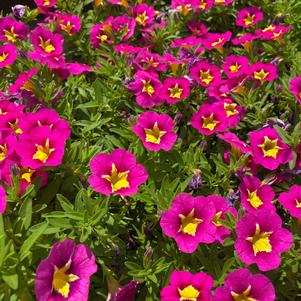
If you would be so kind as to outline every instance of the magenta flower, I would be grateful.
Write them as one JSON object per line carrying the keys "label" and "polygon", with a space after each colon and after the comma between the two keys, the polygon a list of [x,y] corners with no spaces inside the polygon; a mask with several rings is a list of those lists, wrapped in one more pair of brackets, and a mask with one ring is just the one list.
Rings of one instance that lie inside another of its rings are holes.
{"label": "magenta flower", "polygon": [[198,0],[198,10],[203,11],[211,9],[214,3],[214,0]]}
{"label": "magenta flower", "polygon": [[64,37],[59,34],[54,34],[48,29],[41,27],[36,27],[30,34],[30,41],[31,43],[34,47],[34,52],[29,52],[29,56],[35,59],[39,57],[43,58],[51,56],[53,57],[61,55],[63,51],[63,45],[64,39],[62,38]]}
{"label": "magenta flower", "polygon": [[219,287],[215,290],[213,300],[216,301],[233,301],[237,300],[244,301],[275,301],[275,290],[270,280],[265,276],[261,274],[257,274],[253,275],[249,270],[244,268],[240,268],[229,273],[226,277],[224,281],[224,285],[221,287]]}
{"label": "magenta flower", "polygon": [[211,290],[213,287],[214,282],[212,277],[204,272],[200,272],[192,275],[189,271],[180,271],[174,270],[170,277],[170,285],[162,289],[160,295],[162,301],[189,301],[187,300],[196,301],[211,301],[212,297]]}
{"label": "magenta flower", "polygon": [[254,214],[249,213],[241,218],[237,224],[236,229],[237,239],[235,243],[235,249],[239,257],[245,264],[250,265],[256,263],[260,271],[266,271],[278,268],[281,262],[280,254],[287,251],[292,247],[293,239],[291,232],[286,229],[282,228],[282,220],[275,212],[268,210],[259,210]]}
{"label": "magenta flower", "polygon": [[151,111],[147,111],[139,115],[136,125],[132,126],[132,130],[141,140],[144,146],[148,149],[152,151],[159,151],[161,148],[165,151],[169,151],[173,146],[178,136],[173,132],[174,128],[174,123],[170,116],[166,114],[159,114],[155,112]]}
{"label": "magenta flower", "polygon": [[169,209],[164,212],[161,216],[160,223],[162,229],[165,235],[169,237],[174,238],[180,251],[187,253],[193,253],[200,243],[211,243],[215,241],[216,227],[211,221],[214,219],[216,212],[213,202],[202,196],[194,197],[186,193],[181,193],[175,197],[171,204]]}
{"label": "magenta flower", "polygon": [[271,81],[277,78],[278,78],[277,69],[277,67],[271,63],[267,63],[257,62],[256,63],[250,66],[249,72],[251,77],[256,80],[260,81],[261,85],[262,84],[266,81]]}
{"label": "magenta flower", "polygon": [[24,72],[20,73],[14,84],[8,87],[7,90],[11,93],[16,93],[22,90],[25,90],[31,92],[35,89],[35,87],[31,80],[32,77],[37,74],[39,70],[35,68],[34,69],[30,69],[28,72]]}
{"label": "magenta flower", "polygon": [[192,127],[196,128],[199,132],[205,135],[210,135],[216,132],[222,132],[226,130],[228,126],[226,113],[215,106],[211,105],[205,103],[201,105],[197,113],[193,114],[191,119],[191,123]]}
{"label": "magenta flower", "polygon": [[155,13],[155,9],[151,6],[146,5],[148,4],[143,3],[142,4],[138,4],[138,5],[133,7],[133,15],[137,23],[142,26],[146,26],[152,24],[154,19]]}
{"label": "magenta flower", "polygon": [[233,78],[239,76],[248,74],[248,68],[249,62],[248,58],[244,56],[239,56],[231,55],[226,58],[224,63],[222,66],[223,69],[225,73],[229,78]]}
{"label": "magenta flower", "polygon": [[52,70],[62,78],[65,79],[72,75],[80,75],[87,72],[91,72],[93,70],[92,67],[85,64],[77,63],[63,63],[62,61],[62,65],[58,68],[52,68],[55,70]]}
{"label": "magenta flower", "polygon": [[136,194],[140,185],[147,181],[148,176],[147,172],[141,164],[137,164],[135,156],[131,153],[122,149],[118,149],[109,154],[101,153],[94,156],[90,163],[90,166],[92,174],[89,179],[90,184],[94,190],[105,195],[109,195],[115,193],[124,196],[132,195]]}
{"label": "magenta flower", "polygon": [[168,78],[164,81],[162,90],[161,91],[162,98],[166,100],[168,103],[172,104],[189,97],[190,93],[190,85],[189,80],[183,77],[179,77],[181,78]]}
{"label": "magenta flower", "polygon": [[0,99],[0,120],[7,116],[4,116],[11,113],[14,113],[21,114],[24,108],[24,105],[21,105],[10,101],[5,99]]}
{"label": "magenta flower", "polygon": [[152,72],[138,71],[135,75],[135,81],[130,84],[129,88],[134,92],[136,96],[136,100],[137,104],[144,108],[149,108],[153,106],[160,106],[163,102],[162,96],[160,94],[162,89],[162,85],[157,74]]}
{"label": "magenta flower", "polygon": [[0,214],[3,214],[5,212],[6,206],[6,194],[5,190],[1,184],[0,186]]}
{"label": "magenta flower", "polygon": [[61,164],[64,153],[64,148],[67,137],[62,136],[63,132],[59,131],[52,131],[49,126],[38,126],[26,134],[22,134],[18,143],[16,147],[16,152],[20,157],[22,166],[28,166],[29,168],[36,169],[43,166],[57,166]]}
{"label": "magenta flower", "polygon": [[218,67],[214,65],[212,65],[205,61],[203,61],[197,63],[193,65],[190,71],[190,76],[194,79],[200,84],[205,87],[213,85],[217,85],[220,81],[221,79],[221,75],[220,71]]}
{"label": "magenta flower", "polygon": [[241,204],[247,211],[251,213],[255,213],[259,210],[266,209],[266,210],[275,211],[276,209],[272,202],[275,195],[273,189],[268,185],[263,184],[259,179],[253,176],[245,176],[242,180],[241,185],[240,183],[239,188],[241,199]]}
{"label": "magenta flower", "polygon": [[50,130],[55,132],[56,131],[60,132],[61,138],[67,140],[71,133],[70,126],[66,120],[61,119],[59,114],[55,110],[44,108],[39,110],[35,113],[29,113],[25,114],[20,118],[19,122],[19,126],[23,133],[28,134],[36,127],[45,126],[49,127]]}
{"label": "magenta flower", "polygon": [[293,78],[290,82],[290,91],[296,98],[299,102],[301,105],[301,76],[300,76]]}
{"label": "magenta flower", "polygon": [[3,165],[8,158],[12,155],[13,155],[17,142],[15,135],[14,135],[8,131],[0,131],[0,167],[2,168]]}
{"label": "magenta flower", "polygon": [[112,291],[109,292],[107,297],[106,301],[134,301],[137,291],[137,285],[140,283],[137,281],[133,280],[121,288],[118,283],[118,281],[116,285],[118,287],[114,287]]}
{"label": "magenta flower", "polygon": [[272,24],[267,27],[263,29],[259,30],[256,31],[256,34],[263,40],[274,40],[279,41],[283,36],[286,33],[291,29],[292,29],[292,26],[284,26],[280,24]]}
{"label": "magenta flower", "polygon": [[19,119],[24,113],[22,112],[23,106],[20,108],[16,106],[16,110],[12,112],[5,114],[0,115],[0,131],[7,131],[11,133],[20,135],[23,133],[18,124],[19,123]]}
{"label": "magenta flower", "polygon": [[226,238],[230,236],[231,232],[230,230],[223,226],[222,222],[227,214],[232,214],[236,219],[237,215],[237,212],[235,208],[231,206],[228,200],[220,196],[216,195],[210,195],[206,198],[213,203],[216,211],[214,218],[213,217],[212,222],[216,227],[216,232],[215,237],[216,239],[219,243],[223,243],[225,239]]}
{"label": "magenta flower", "polygon": [[122,43],[115,46],[114,47],[116,53],[121,53],[125,55],[134,54],[136,54],[143,50],[141,49],[143,48],[139,47],[133,46],[129,44]]}
{"label": "magenta flower", "polygon": [[138,54],[133,62],[133,66],[137,66],[140,69],[148,71],[166,71],[167,67],[166,65],[163,61],[158,54],[149,52],[148,50],[142,49]]}
{"label": "magenta flower", "polygon": [[76,245],[74,241],[70,239],[65,239],[64,241],[55,243],[52,247],[47,258],[41,261],[36,270],[35,287],[35,292],[37,301],[46,301],[79,300],[84,301],[88,300],[90,282],[90,278],[97,270],[97,266],[95,261],[95,257],[91,250],[84,244],[80,244]]}
{"label": "magenta flower", "polygon": [[136,23],[136,21],[134,18],[130,18],[129,16],[125,14],[126,15],[121,15],[114,18],[113,17],[112,24],[112,28],[113,32],[117,33],[118,35],[122,40],[123,41],[125,41],[129,39],[133,36]]}
{"label": "magenta flower", "polygon": [[297,185],[292,185],[294,186],[291,186],[288,192],[284,192],[280,193],[278,200],[280,204],[284,206],[289,212],[292,216],[301,219],[301,186]]}
{"label": "magenta flower", "polygon": [[198,46],[202,43],[202,39],[194,36],[190,36],[183,38],[179,38],[173,39],[173,40],[170,46],[172,48],[181,48],[181,47],[190,49],[189,48]]}
{"label": "magenta flower", "polygon": [[214,0],[214,4],[218,5],[222,5],[227,6],[233,2],[233,0]]}
{"label": "magenta flower", "polygon": [[36,4],[39,7],[37,8],[46,9],[53,7],[56,4],[57,0],[34,0]]}
{"label": "magenta flower", "polygon": [[0,69],[13,64],[17,58],[18,56],[18,52],[16,46],[9,44],[4,45],[0,46]]}
{"label": "magenta flower", "polygon": [[226,100],[219,101],[213,104],[213,107],[218,111],[223,111],[226,113],[226,117],[227,121],[229,127],[236,127],[239,123],[244,114],[242,107],[241,107],[230,99],[224,99]]}
{"label": "magenta flower", "polygon": [[231,132],[228,132],[224,134],[218,134],[217,137],[230,144],[235,152],[240,152],[238,153],[245,154],[251,152],[250,146],[246,144],[246,143],[239,139],[239,137],[235,134]]}
{"label": "magenta flower", "polygon": [[252,41],[259,38],[258,35],[250,34],[252,33],[248,33],[246,34],[236,38],[232,39],[232,43],[235,45],[242,45],[245,49],[246,51],[250,51],[252,45]]}
{"label": "magenta flower", "polygon": [[171,7],[176,10],[179,11],[185,16],[192,10],[194,10],[198,8],[199,1],[197,0],[172,0],[171,3]]}
{"label": "magenta flower", "polygon": [[204,46],[207,50],[216,49],[222,52],[222,48],[226,42],[230,41],[232,34],[232,32],[228,31],[229,32],[221,33],[207,33],[203,39],[203,44]]}
{"label": "magenta flower", "polygon": [[261,165],[266,168],[272,170],[276,169],[280,164],[284,164],[289,162],[292,158],[292,152],[289,146],[283,143],[281,139],[274,128],[265,128],[260,130],[252,131],[250,135],[250,141],[254,162]]}
{"label": "magenta flower", "polygon": [[16,21],[14,18],[10,17],[4,17],[0,18],[0,40],[4,42],[14,43],[17,41],[21,41],[25,39],[29,31],[29,28],[22,22]]}
{"label": "magenta flower", "polygon": [[237,16],[236,23],[237,26],[243,26],[241,27],[247,28],[252,26],[259,22],[259,21],[263,19],[263,13],[256,7],[249,7],[251,8],[246,8],[239,11]]}
{"label": "magenta flower", "polygon": [[191,22],[187,24],[187,26],[192,32],[194,34],[198,36],[203,36],[208,33],[208,30],[205,24],[203,23],[193,22]]}
{"label": "magenta flower", "polygon": [[91,45],[95,48],[100,48],[102,43],[110,43],[108,44],[114,43],[114,41],[111,37],[113,33],[112,24],[113,17],[109,17],[103,24],[97,24],[92,26],[90,33],[90,35]]}
{"label": "magenta flower", "polygon": [[81,21],[79,16],[75,15],[71,15],[64,13],[55,13],[54,15],[57,26],[60,32],[61,32],[70,36],[74,35],[75,33],[79,32],[79,31],[81,27]]}

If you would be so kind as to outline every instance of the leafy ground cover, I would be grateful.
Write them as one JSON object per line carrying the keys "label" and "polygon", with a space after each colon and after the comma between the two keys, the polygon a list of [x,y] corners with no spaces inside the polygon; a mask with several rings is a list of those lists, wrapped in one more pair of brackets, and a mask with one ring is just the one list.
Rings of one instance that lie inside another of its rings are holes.
{"label": "leafy ground cover", "polygon": [[92,1],[35,0],[36,8],[14,6],[11,13],[0,18],[0,178],[0,300],[82,300],[245,301],[300,300],[300,272],[301,194],[300,172],[301,34],[301,1],[281,1],[182,0],[147,2],[122,0]]}

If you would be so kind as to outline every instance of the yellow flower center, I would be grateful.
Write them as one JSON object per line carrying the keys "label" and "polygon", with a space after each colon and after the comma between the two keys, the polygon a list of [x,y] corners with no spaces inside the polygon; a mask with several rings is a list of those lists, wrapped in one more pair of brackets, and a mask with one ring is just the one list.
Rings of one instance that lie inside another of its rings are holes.
{"label": "yellow flower center", "polygon": [[2,53],[2,55],[0,57],[0,62],[1,62],[5,61],[8,56],[8,53]]}
{"label": "yellow flower center", "polygon": [[[296,208],[301,208],[301,200],[300,202],[297,198],[295,201],[296,201]],[[1,146],[0,145],[0,147],[1,147]]]}
{"label": "yellow flower center", "polygon": [[53,275],[52,286],[53,290],[54,290],[61,294],[64,298],[68,298],[70,290],[70,283],[75,281],[79,279],[79,277],[73,274],[69,274],[65,273],[70,269],[71,264],[71,260],[69,260],[65,266],[61,268],[57,268],[55,265],[55,270]]}
{"label": "yellow flower center", "polygon": [[155,91],[153,86],[150,83],[150,79],[149,81],[143,80],[142,79],[143,86],[144,84],[142,91],[143,92],[147,93],[149,96],[153,96],[152,95]]}
{"label": "yellow flower center", "polygon": [[4,29],[3,31],[5,36],[9,41],[14,42],[15,42],[17,37],[18,37],[18,34],[14,33],[14,26],[12,26],[10,30],[10,31]]}
{"label": "yellow flower center", "polygon": [[4,115],[8,113],[0,108],[0,115]]}
{"label": "yellow flower center", "polygon": [[251,297],[249,297],[251,290],[251,285],[249,285],[246,290],[239,294],[233,291],[231,291],[231,296],[233,297],[234,301],[257,301],[257,300]]}
{"label": "yellow flower center", "polygon": [[44,163],[47,161],[50,155],[55,150],[54,148],[50,148],[50,145],[49,138],[47,138],[45,144],[45,146],[43,146],[36,144],[35,145],[37,149],[37,150],[34,154],[32,158],[32,159],[36,159],[39,160]]}
{"label": "yellow flower center", "polygon": [[237,61],[235,64],[236,65],[231,65],[229,68],[231,73],[234,73],[239,71],[241,67],[241,65],[238,65]]}
{"label": "yellow flower center", "polygon": [[204,1],[205,0],[201,0],[199,6],[199,8],[204,9],[207,7],[208,3],[206,0]]}
{"label": "yellow flower center", "polygon": [[237,104],[233,103],[224,103],[224,108],[226,111],[227,117],[238,114],[239,113],[237,109],[236,111]]}
{"label": "yellow flower center", "polygon": [[181,5],[177,6],[177,9],[181,11],[185,17],[187,15],[191,9],[191,4],[188,4],[184,5],[183,6]]}
{"label": "yellow flower center", "polygon": [[212,222],[215,226],[220,227],[218,226],[222,226],[222,223],[220,222],[222,213],[222,211],[218,211],[220,212],[217,212],[212,220]]}
{"label": "yellow flower center", "polygon": [[247,17],[243,20],[245,23],[245,25],[249,26],[247,25],[252,25],[254,23],[255,15],[253,15],[247,14]]}
{"label": "yellow flower center", "polygon": [[197,301],[198,295],[199,297],[200,292],[191,285],[189,285],[182,290],[178,288],[178,291],[180,295],[180,301]]}
{"label": "yellow flower center", "polygon": [[6,157],[7,152],[7,150],[8,152],[7,147],[5,143],[2,145],[0,143],[0,161],[3,161]]}
{"label": "yellow flower center", "polygon": [[224,38],[219,38],[219,39],[211,44],[213,48],[214,47],[215,47],[224,41]]}
{"label": "yellow flower center", "polygon": [[101,40],[101,42],[107,41],[108,40],[108,36],[106,35],[100,35],[96,37],[98,38],[97,39]]}
{"label": "yellow flower center", "polygon": [[145,10],[142,14],[138,14],[136,17],[136,21],[141,25],[145,25],[145,22],[150,18],[146,15],[146,11]]}
{"label": "yellow flower center", "polygon": [[179,217],[181,221],[181,226],[178,232],[182,232],[188,234],[192,236],[195,236],[196,234],[197,228],[199,224],[203,222],[203,220],[194,217],[195,209],[193,208],[191,212],[186,216],[181,214],[179,214]]}
{"label": "yellow flower center", "polygon": [[146,133],[146,137],[145,141],[148,142],[150,142],[156,144],[160,144],[161,140],[161,137],[167,132],[165,131],[160,131],[159,127],[157,122],[156,121],[152,129],[144,129],[145,133]]}
{"label": "yellow flower center", "polygon": [[25,180],[27,183],[31,183],[32,179],[31,178],[35,171],[35,170],[30,169],[30,168],[25,167],[20,169],[20,175],[21,179]]}
{"label": "yellow flower center", "polygon": [[160,64],[158,62],[154,61],[154,58],[152,57],[147,57],[145,60],[145,61],[150,68],[150,66],[155,67],[156,67]]}
{"label": "yellow flower center", "polygon": [[71,32],[74,27],[75,26],[71,24],[70,21],[69,22],[68,20],[66,25],[62,24],[60,24],[61,29],[70,35],[71,35]]}
{"label": "yellow flower center", "polygon": [[262,32],[272,31],[275,30],[276,27],[273,25],[269,25],[269,26],[262,30]]}
{"label": "yellow flower center", "polygon": [[17,117],[16,121],[11,123],[12,122],[9,122],[10,128],[17,134],[21,134],[24,132],[19,128],[18,123],[18,119]]}
{"label": "yellow flower center", "polygon": [[129,183],[127,179],[130,171],[129,170],[124,172],[119,172],[116,167],[114,163],[112,164],[111,175],[102,175],[102,179],[103,178],[110,182],[112,190],[112,192],[115,192],[123,188],[127,188],[129,187]]}
{"label": "yellow flower center", "polygon": [[254,74],[254,78],[258,80],[262,83],[263,83],[265,79],[269,74],[269,72],[265,72],[264,69],[262,69],[258,72],[255,71]]}
{"label": "yellow flower center", "polygon": [[259,224],[256,224],[256,230],[254,236],[251,237],[247,237],[247,241],[251,242],[253,246],[254,255],[256,256],[258,252],[265,252],[270,253],[272,250],[272,245],[271,247],[269,236],[274,232],[261,232]]}
{"label": "yellow flower center", "polygon": [[44,6],[49,6],[50,4],[50,0],[45,0],[44,2]]}
{"label": "yellow flower center", "polygon": [[211,130],[209,131],[213,131],[216,126],[216,125],[220,122],[214,119],[214,114],[212,113],[211,115],[207,117],[203,116],[202,119],[203,119],[203,123],[202,127]]}
{"label": "yellow flower center", "polygon": [[268,157],[277,158],[278,151],[282,149],[282,148],[277,145],[278,139],[273,140],[269,139],[269,137],[268,136],[264,136],[264,140],[263,144],[257,145],[262,149],[264,156],[264,157]]}
{"label": "yellow flower center", "polygon": [[247,199],[250,203],[252,206],[253,207],[257,209],[259,207],[263,204],[262,200],[257,196],[257,190],[256,190],[252,192],[251,192],[248,190],[247,189],[248,195],[248,199]]}
{"label": "yellow flower center", "polygon": [[50,53],[54,51],[55,49],[55,47],[51,44],[51,40],[49,39],[46,41],[43,40],[41,36],[40,38],[39,36],[40,42],[39,46],[43,49],[46,51],[44,52]]}
{"label": "yellow flower center", "polygon": [[201,70],[200,73],[200,80],[206,84],[206,85],[210,84],[210,82],[215,78],[211,75],[210,70],[205,71]]}
{"label": "yellow flower center", "polygon": [[171,98],[179,98],[177,99],[181,98],[181,95],[184,89],[180,88],[179,87],[178,83],[177,82],[173,88],[168,88],[169,92],[170,90],[169,94]]}

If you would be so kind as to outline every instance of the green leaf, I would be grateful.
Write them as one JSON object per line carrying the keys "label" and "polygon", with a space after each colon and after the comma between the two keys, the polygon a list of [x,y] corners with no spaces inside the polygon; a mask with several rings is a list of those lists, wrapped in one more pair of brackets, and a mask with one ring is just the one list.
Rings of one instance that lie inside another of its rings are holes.
{"label": "green leaf", "polygon": [[19,216],[20,216],[22,220],[22,224],[25,230],[27,230],[31,224],[32,216],[32,199],[28,197],[25,200],[21,205],[19,212]]}
{"label": "green leaf", "polygon": [[18,274],[13,274],[11,275],[2,275],[2,277],[3,281],[7,283],[9,287],[13,289],[14,290],[16,290],[18,287]]}

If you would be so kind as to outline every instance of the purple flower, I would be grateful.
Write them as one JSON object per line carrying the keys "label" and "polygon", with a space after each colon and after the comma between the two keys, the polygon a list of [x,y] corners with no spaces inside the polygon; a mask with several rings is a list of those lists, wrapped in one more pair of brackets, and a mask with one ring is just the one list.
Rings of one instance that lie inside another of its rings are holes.
{"label": "purple flower", "polygon": [[83,301],[88,300],[90,281],[90,277],[97,271],[97,267],[94,255],[90,249],[83,244],[76,245],[74,241],[70,239],[65,240],[54,244],[47,258],[41,261],[36,271],[35,290],[37,301],[61,301],[68,300],[72,301],[79,300]]}
{"label": "purple flower", "polygon": [[25,14],[25,6],[23,5],[15,5],[15,6],[11,8],[14,16],[18,18],[22,18]]}

